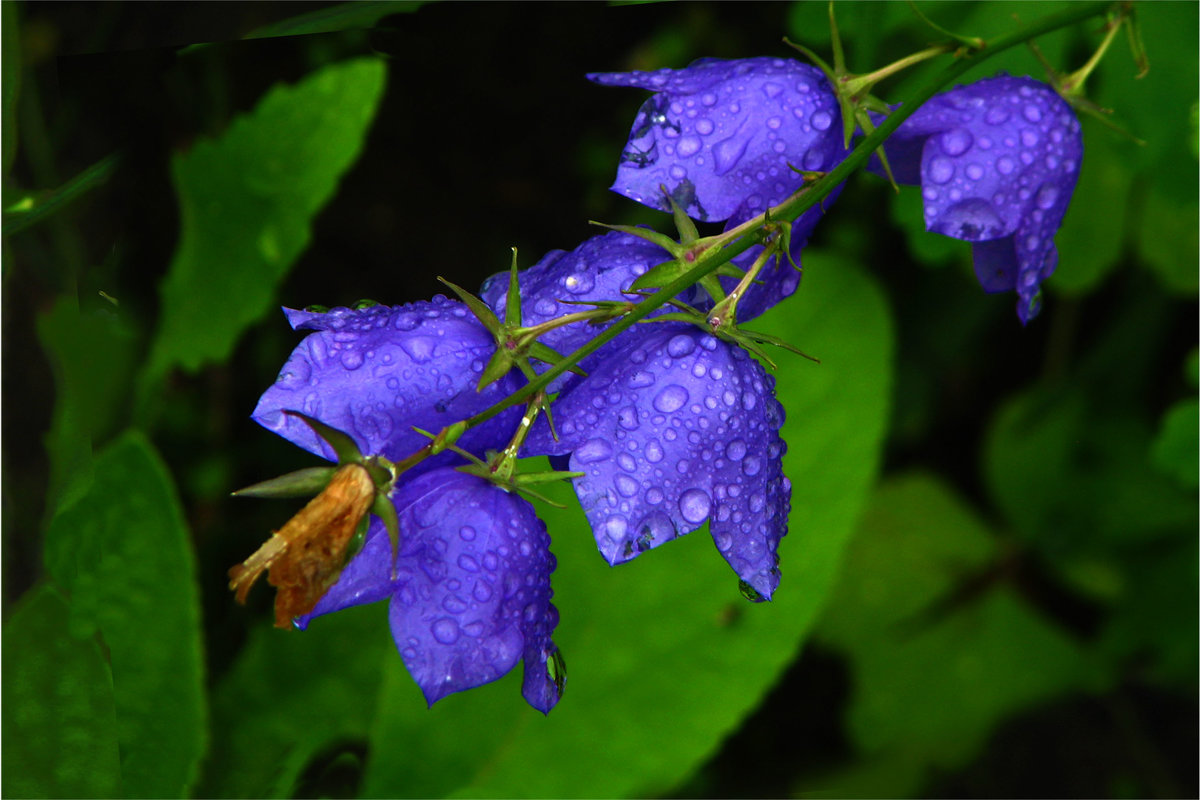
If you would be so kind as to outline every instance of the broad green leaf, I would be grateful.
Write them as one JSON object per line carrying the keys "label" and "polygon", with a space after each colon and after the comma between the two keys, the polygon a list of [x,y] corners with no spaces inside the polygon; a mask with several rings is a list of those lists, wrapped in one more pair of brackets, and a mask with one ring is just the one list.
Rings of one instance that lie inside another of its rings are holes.
{"label": "broad green leaf", "polygon": [[313,755],[334,743],[365,740],[379,690],[381,664],[384,652],[398,660],[387,624],[385,603],[368,608],[354,609],[314,621],[305,633],[278,630],[265,624],[255,630],[228,674],[217,685],[212,698],[213,740],[197,795],[203,797],[294,797],[295,783]]}
{"label": "broad green leaf", "polygon": [[92,444],[112,431],[128,400],[128,386],[133,367],[134,338],[123,317],[116,310],[81,311],[75,297],[62,296],[50,311],[39,316],[37,324],[38,336],[55,376],[56,394],[53,418],[46,442],[51,474],[47,498],[48,518],[86,493],[91,483],[93,464]]}
{"label": "broad green leaf", "polygon": [[927,231],[925,223],[923,202],[920,191],[914,188],[901,187],[900,194],[888,197],[892,220],[906,233],[908,249],[914,259],[923,266],[938,267],[953,262],[969,262],[971,257],[971,244],[944,235]]}
{"label": "broad green leaf", "polygon": [[28,591],[3,629],[3,758],[2,793],[6,797],[114,797],[122,794],[111,674],[96,640],[76,637],[69,631],[70,610],[58,591],[44,583]]}
{"label": "broad green leaf", "polygon": [[565,696],[547,718],[526,706],[520,695],[520,669],[494,684],[446,698],[428,712],[395,652],[387,654],[385,686],[372,736],[364,793],[370,796],[605,797],[655,794],[669,790],[701,763],[762,699],[796,653],[832,582],[845,543],[877,468],[890,388],[891,328],[879,288],[852,263],[817,251],[805,251],[805,290],[762,319],[760,327],[822,358],[820,366],[781,351],[778,390],[787,412],[785,470],[793,485],[790,531],[780,547],[784,579],[772,603],[749,604],[738,594],[736,578],[701,530],[613,569],[598,554],[590,531],[567,486],[547,488],[573,507],[565,510],[538,509],[550,530],[558,563],[554,584],[561,622],[555,637],[570,669]]}
{"label": "broad green leaf", "polygon": [[111,666],[124,791],[128,797],[174,797],[186,794],[195,779],[204,746],[206,718],[204,701],[199,606],[194,563],[187,529],[169,472],[151,445],[140,433],[130,431],[119,438],[96,457],[94,479],[86,495],[54,518],[45,541],[46,569],[71,596],[70,630],[77,635],[99,634],[108,650]]}
{"label": "broad green leaf", "polygon": [[250,39],[325,33],[355,28],[371,28],[382,18],[392,14],[413,12],[424,4],[423,0],[392,0],[378,1],[365,1],[342,2],[255,29],[243,38]]}
{"label": "broad green leaf", "polygon": [[45,219],[88,192],[105,184],[119,166],[120,159],[117,154],[105,157],[55,189],[43,192],[28,193],[20,200],[4,208],[2,233],[6,236],[20,231]]}
{"label": "broad green leaf", "polygon": [[[1200,259],[1200,226],[1197,221],[1200,216],[1200,205],[1193,199],[1189,204],[1169,199],[1155,186],[1145,197],[1137,234],[1138,251],[1144,263],[1156,276],[1165,288],[1180,295],[1194,297],[1200,284],[1200,272],[1196,269]],[[1194,173],[1196,166],[1194,160],[1190,166]]]}
{"label": "broad green leaf", "polygon": [[143,403],[151,401],[159,378],[174,365],[190,370],[226,357],[241,334],[270,308],[275,288],[309,243],[311,220],[333,194],[341,176],[357,158],[384,87],[385,67],[379,59],[359,58],[323,68],[293,86],[279,85],[266,94],[253,111],[236,119],[219,139],[198,141],[190,151],[172,158],[172,175],[181,205],[182,228],[180,245],[163,284],[160,326],[141,387]]}
{"label": "broad green leaf", "polygon": [[[995,542],[973,512],[935,477],[911,473],[881,485],[847,554],[842,577],[818,626],[819,639],[849,657],[854,687],[847,719],[849,734],[867,759],[867,770],[876,759],[899,766],[911,792],[913,762],[945,769],[959,766],[976,754],[995,725],[1008,715],[1067,690],[1096,686],[1098,677],[1078,645],[1044,619],[1003,582],[986,586],[977,594],[956,595],[1000,553]],[[853,770],[831,778],[833,795],[841,794],[839,783],[845,781],[848,788],[860,780]]]}

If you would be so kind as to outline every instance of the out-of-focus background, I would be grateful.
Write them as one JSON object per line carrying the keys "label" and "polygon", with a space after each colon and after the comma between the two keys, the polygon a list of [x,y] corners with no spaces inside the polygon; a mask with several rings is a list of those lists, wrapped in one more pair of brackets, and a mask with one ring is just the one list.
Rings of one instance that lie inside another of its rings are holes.
{"label": "out-of-focus background", "polygon": [[[298,340],[277,308],[421,300],[439,291],[438,274],[469,288],[506,266],[515,245],[522,267],[599,232],[587,220],[668,227],[670,220],[607,191],[643,92],[590,85],[585,72],[680,67],[699,57],[794,56],[782,36],[830,56],[826,3],[597,5],[593,4],[3,3],[3,793],[10,796],[1027,796],[1172,797],[1197,795],[1197,5],[1138,4],[1150,73],[1140,80],[1122,33],[1086,86],[1122,133],[1084,118],[1085,158],[1040,317],[1022,329],[1010,295],[983,295],[971,272],[968,245],[923,232],[918,189],[895,193],[874,175],[855,175],[804,251],[802,288],[761,323],[824,362],[779,356],[793,507],[775,602],[749,605],[703,530],[613,570],[600,559],[578,509],[540,509],[553,537],[558,634],[571,673],[563,702],[545,719],[520,699],[518,674],[426,708],[392,645],[382,604],[320,619],[305,634],[272,629],[271,594],[261,587],[242,608],[226,589],[226,569],[249,555],[300,504],[230,499],[231,490],[314,462],[247,418]],[[868,72],[940,38],[902,3],[836,5],[850,68]],[[920,3],[943,29],[987,38],[1063,7],[1062,3]],[[1102,38],[1096,20],[1039,40],[1042,55],[1061,72],[1081,67]],[[1045,74],[1030,49],[1016,49],[968,74]],[[878,94],[894,102],[935,64],[882,84]]]}

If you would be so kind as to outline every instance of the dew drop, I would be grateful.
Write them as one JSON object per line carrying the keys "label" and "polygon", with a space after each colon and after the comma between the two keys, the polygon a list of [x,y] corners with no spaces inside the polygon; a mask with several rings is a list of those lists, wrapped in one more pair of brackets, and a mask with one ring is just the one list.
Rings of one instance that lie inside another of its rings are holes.
{"label": "dew drop", "polygon": [[984,173],[983,167],[976,163],[973,163],[966,166],[965,173],[968,178],[973,181],[978,181],[983,177]]}
{"label": "dew drop", "polygon": [[986,113],[984,119],[986,123],[996,126],[1001,125],[1008,121],[1010,115],[1008,110],[1002,106],[992,106]]}
{"label": "dew drop", "polygon": [[1031,104],[1025,106],[1022,112],[1022,114],[1026,120],[1032,123],[1040,122],[1042,115],[1041,110],[1035,105]]}
{"label": "dew drop", "polygon": [[747,450],[747,445],[742,439],[733,439],[727,446],[725,451],[726,457],[733,461],[738,461],[745,457]]}
{"label": "dew drop", "polygon": [[623,497],[633,497],[638,493],[639,485],[635,480],[627,475],[619,474],[615,479],[615,484],[618,491]]}
{"label": "dew drop", "polygon": [[751,477],[757,475],[761,470],[762,464],[761,459],[757,456],[752,455],[744,459],[742,466],[742,470],[744,474]]}
{"label": "dew drop", "polygon": [[711,500],[709,496],[704,490],[697,488],[686,490],[679,498],[679,510],[684,519],[690,523],[699,524],[707,518],[711,508]]}
{"label": "dew drop", "polygon": [[929,179],[933,182],[939,184],[944,184],[951,180],[954,174],[954,164],[947,158],[938,157],[933,159],[929,162],[928,171]]}
{"label": "dew drop", "polygon": [[749,142],[748,138],[742,137],[735,135],[725,139],[715,145],[713,149],[714,163],[714,173],[719,176],[726,174],[735,167],[744,154]]}
{"label": "dew drop", "polygon": [[695,340],[690,336],[683,333],[672,338],[667,346],[667,350],[670,355],[675,358],[680,358],[688,355],[694,351],[695,347]]}
{"label": "dew drop", "polygon": [[1008,175],[1012,173],[1015,167],[1014,161],[1009,156],[1003,156],[996,161],[996,168],[999,173],[1003,175]]}
{"label": "dew drop", "polygon": [[829,129],[832,123],[832,118],[830,114],[823,109],[814,113],[811,119],[811,123],[814,128],[819,131],[824,131]]}
{"label": "dew drop", "polygon": [[644,452],[646,459],[651,463],[659,463],[664,457],[664,453],[662,447],[656,439],[652,439],[646,444]]}
{"label": "dew drop", "polygon": [[479,565],[477,560],[469,554],[461,554],[457,560],[458,566],[465,571],[470,572],[477,572],[479,569]]}
{"label": "dew drop", "polygon": [[1040,209],[1047,210],[1053,207],[1058,197],[1058,190],[1056,186],[1050,183],[1045,183],[1039,190],[1035,198],[1035,203]]}
{"label": "dew drop", "polygon": [[607,440],[599,438],[594,438],[589,440],[582,446],[575,451],[575,458],[582,463],[591,463],[609,458],[612,454],[612,450],[611,446]]}
{"label": "dew drop", "polygon": [[700,138],[688,136],[680,139],[676,146],[676,152],[679,157],[684,158],[688,158],[696,154],[701,149],[702,145]]}
{"label": "dew drop", "polygon": [[400,346],[410,357],[415,363],[426,363],[432,358],[436,343],[435,338],[424,336],[415,336],[401,339]]}
{"label": "dew drop", "polygon": [[963,128],[957,128],[943,134],[941,138],[941,143],[943,151],[949,156],[956,157],[961,155],[970,149],[973,143],[973,138],[969,131]]}
{"label": "dew drop", "polygon": [[700,135],[705,136],[711,134],[714,129],[714,125],[710,119],[702,118],[695,122],[695,129]]}
{"label": "dew drop", "polygon": [[654,398],[653,405],[659,411],[665,413],[671,413],[684,406],[689,400],[688,391],[683,387],[675,384],[671,384],[663,388]]}
{"label": "dew drop", "polygon": [[444,617],[434,622],[431,628],[431,632],[436,640],[443,644],[452,644],[458,640],[460,636],[460,630],[456,621],[450,618]]}

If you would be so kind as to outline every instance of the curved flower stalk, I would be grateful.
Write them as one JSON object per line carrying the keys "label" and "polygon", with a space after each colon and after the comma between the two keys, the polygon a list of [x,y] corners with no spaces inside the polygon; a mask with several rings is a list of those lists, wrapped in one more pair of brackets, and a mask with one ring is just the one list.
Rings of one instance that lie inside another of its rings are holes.
{"label": "curved flower stalk", "polygon": [[1053,273],[1058,260],[1053,238],[1063,219],[1079,174],[1083,151],[1081,127],[1071,107],[1049,86],[1030,78],[1001,76],[958,87],[932,98],[902,124],[884,146],[897,182],[922,185],[927,230],[973,243],[973,259],[977,277],[986,292],[1017,291],[1017,314],[1025,324],[1040,310],[1040,284]]}
{"label": "curved flower stalk", "polygon": [[[379,305],[361,309],[337,308],[324,312],[284,309],[292,328],[315,330],[296,347],[273,386],[263,394],[252,416],[257,422],[310,452],[332,459],[333,451],[307,424],[283,411],[298,410],[352,436],[362,453],[372,453],[398,462],[429,442],[412,427],[436,431],[501,401],[525,382],[515,370],[478,393],[475,386],[495,346],[492,336],[461,303],[441,297],[397,307]],[[520,419],[520,408],[514,408],[464,433],[457,445],[478,454],[507,442]],[[449,462],[450,456],[444,453],[413,468],[421,471]]]}
{"label": "curved flower stalk", "polygon": [[383,524],[373,519],[361,552],[348,563],[337,582],[309,614],[298,618],[295,626],[304,630],[313,618],[357,605],[389,600],[389,620],[395,643],[406,666],[430,705],[448,695],[497,680],[524,659],[523,697],[535,708],[547,714],[561,696],[565,675],[562,659],[551,638],[559,616],[551,601],[550,576],[556,565],[546,530],[529,503],[484,480],[449,468],[439,468],[399,484],[393,495],[402,543],[395,563]]}
{"label": "curved flower stalk", "polygon": [[545,426],[536,426],[527,443],[529,453],[569,456],[570,469],[585,474],[575,480],[575,489],[603,556],[614,566],[699,527],[707,520],[717,549],[737,573],[762,599],[769,599],[779,583],[777,545],[786,532],[790,485],[782,473],[781,458],[786,446],[778,434],[785,414],[773,394],[773,380],[746,352],[686,324],[662,323],[643,327],[617,340],[589,375],[554,404],[560,439],[554,442]]}

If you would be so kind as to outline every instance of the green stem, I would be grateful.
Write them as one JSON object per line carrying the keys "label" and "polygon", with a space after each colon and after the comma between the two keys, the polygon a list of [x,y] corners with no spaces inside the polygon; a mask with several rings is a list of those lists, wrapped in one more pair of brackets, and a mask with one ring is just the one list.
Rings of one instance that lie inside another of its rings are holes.
{"label": "green stem", "polygon": [[[828,196],[833,189],[866,163],[870,156],[899,125],[944,87],[990,57],[1052,31],[1073,25],[1091,17],[1103,14],[1115,4],[1110,0],[1078,4],[1035,21],[1017,31],[997,37],[979,50],[962,56],[912,93],[873,131],[864,137],[848,156],[832,170],[816,181],[806,185],[778,206],[738,227],[746,233],[759,229],[768,221],[793,221]],[[712,274],[720,267],[756,244],[757,237],[745,236],[728,246],[701,254],[691,268],[639,303],[619,320],[507,398],[462,422],[468,428],[481,424],[509,408],[524,402],[558,377],[692,285]],[[409,467],[421,459],[419,453],[429,451],[427,447],[400,463]]]}
{"label": "green stem", "polygon": [[64,184],[33,203],[29,208],[5,209],[2,234],[6,236],[24,229],[51,215],[60,208],[76,199],[87,192],[107,182],[115,170],[119,160],[118,154],[112,154],[94,164],[84,171]]}

